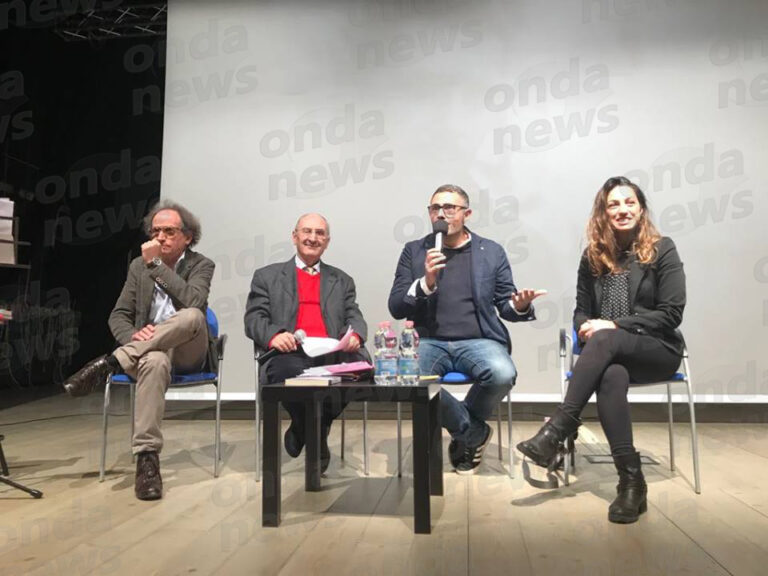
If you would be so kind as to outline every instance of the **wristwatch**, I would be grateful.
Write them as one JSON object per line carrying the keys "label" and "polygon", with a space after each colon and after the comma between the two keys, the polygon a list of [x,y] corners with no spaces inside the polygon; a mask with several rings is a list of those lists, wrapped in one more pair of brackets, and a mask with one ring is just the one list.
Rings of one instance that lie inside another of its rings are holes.
{"label": "wristwatch", "polygon": [[158,257],[154,257],[147,265],[147,267],[151,269],[159,267],[162,264],[162,260]]}

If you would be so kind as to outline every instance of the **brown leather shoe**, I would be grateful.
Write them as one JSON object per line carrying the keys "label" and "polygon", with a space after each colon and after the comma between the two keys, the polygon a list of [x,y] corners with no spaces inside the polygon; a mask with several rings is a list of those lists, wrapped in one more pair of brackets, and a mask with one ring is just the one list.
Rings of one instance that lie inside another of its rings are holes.
{"label": "brown leather shoe", "polygon": [[83,396],[87,395],[97,388],[100,384],[105,382],[108,375],[114,372],[114,370],[107,361],[105,355],[91,361],[64,382],[64,389],[73,397]]}
{"label": "brown leather shoe", "polygon": [[147,451],[137,454],[137,461],[135,485],[135,493],[137,498],[141,500],[154,500],[161,499],[163,491],[162,484],[162,479],[160,474],[159,459],[158,453],[154,451]]}

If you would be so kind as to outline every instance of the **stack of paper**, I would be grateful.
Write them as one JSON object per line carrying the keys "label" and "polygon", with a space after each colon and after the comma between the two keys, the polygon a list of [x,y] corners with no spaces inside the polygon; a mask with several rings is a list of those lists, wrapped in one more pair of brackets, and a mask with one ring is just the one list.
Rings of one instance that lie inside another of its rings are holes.
{"label": "stack of paper", "polygon": [[6,198],[0,198],[0,264],[16,264],[16,255],[13,234],[13,222],[14,202]]}
{"label": "stack of paper", "polygon": [[305,377],[339,376],[343,377],[354,376],[360,376],[368,372],[373,370],[373,365],[367,362],[359,361],[358,362],[344,363],[314,367],[306,369],[300,376]]}

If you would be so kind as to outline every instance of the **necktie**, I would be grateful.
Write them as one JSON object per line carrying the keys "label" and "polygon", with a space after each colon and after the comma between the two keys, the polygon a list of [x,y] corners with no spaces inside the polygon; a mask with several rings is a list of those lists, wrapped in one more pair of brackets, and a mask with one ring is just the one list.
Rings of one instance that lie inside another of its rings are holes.
{"label": "necktie", "polygon": [[314,267],[308,266],[306,266],[302,269],[310,275],[313,276],[317,274],[318,274],[318,272]]}

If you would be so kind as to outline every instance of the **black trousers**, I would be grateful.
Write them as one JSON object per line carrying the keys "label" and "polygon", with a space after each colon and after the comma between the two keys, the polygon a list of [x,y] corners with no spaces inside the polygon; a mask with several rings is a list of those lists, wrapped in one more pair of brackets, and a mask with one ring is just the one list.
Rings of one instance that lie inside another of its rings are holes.
{"label": "black trousers", "polygon": [[[306,368],[344,362],[369,361],[368,357],[360,353],[336,353],[313,358],[308,356],[303,351],[299,351],[277,355],[268,362],[266,368],[267,382],[272,383],[281,382],[302,373]],[[332,421],[342,413],[347,404],[346,402],[326,400],[323,404],[321,424],[329,429]],[[304,431],[305,414],[303,402],[286,402],[282,404],[290,415],[294,425],[300,432]]]}
{"label": "black trousers", "polygon": [[577,419],[592,394],[596,394],[599,419],[610,446],[612,455],[625,454],[634,452],[630,407],[628,402],[627,395],[630,384],[639,384],[655,382],[671,377],[679,366],[681,358],[656,339],[650,336],[633,334],[622,329],[605,329],[597,332],[588,340],[575,364],[563,405],[563,410]]}

